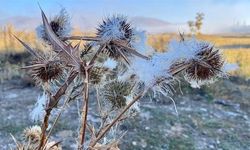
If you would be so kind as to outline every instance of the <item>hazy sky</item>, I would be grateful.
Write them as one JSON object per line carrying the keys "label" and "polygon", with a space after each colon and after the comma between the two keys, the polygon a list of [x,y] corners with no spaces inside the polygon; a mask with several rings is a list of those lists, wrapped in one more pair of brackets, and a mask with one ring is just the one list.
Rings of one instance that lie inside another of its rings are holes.
{"label": "hazy sky", "polygon": [[93,26],[97,21],[106,16],[113,14],[123,14],[132,18],[135,17],[147,17],[150,19],[157,19],[157,21],[162,21],[167,23],[178,24],[181,29],[181,24],[185,24],[189,20],[194,19],[196,11],[205,13],[205,18],[203,30],[204,32],[209,33],[223,32],[227,30],[238,23],[242,25],[250,25],[250,0],[0,0],[0,26],[7,22],[11,22],[11,19],[18,19],[24,24],[20,25],[24,28],[27,27],[33,23],[26,20],[36,20],[40,19],[40,11],[38,5],[38,1],[48,16],[59,11],[61,7],[65,7],[67,9],[75,23],[82,27]]}

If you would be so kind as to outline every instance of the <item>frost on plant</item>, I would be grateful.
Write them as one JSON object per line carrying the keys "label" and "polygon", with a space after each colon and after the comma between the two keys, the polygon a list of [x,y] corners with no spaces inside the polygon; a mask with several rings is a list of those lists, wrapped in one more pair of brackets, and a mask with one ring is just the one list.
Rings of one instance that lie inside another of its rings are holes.
{"label": "frost on plant", "polygon": [[[58,15],[54,16],[50,21],[49,23],[52,29],[56,35],[60,38],[67,36],[69,36],[71,32],[72,28],[71,26],[69,14],[67,13],[66,9],[61,9],[61,10]],[[45,42],[49,42],[48,36],[43,25],[39,25],[36,29],[37,34],[38,38],[39,38],[45,41]]]}
{"label": "frost on plant", "polygon": [[38,96],[37,101],[35,105],[35,108],[31,111],[30,115],[32,120],[36,121],[40,121],[43,117],[45,113],[45,108],[47,101],[47,96],[45,92],[42,92],[44,93],[40,96]]}
{"label": "frost on plant", "polygon": [[[172,40],[168,45],[168,49],[162,53],[155,51],[147,43],[147,37],[144,31],[139,30],[134,27],[128,22],[126,17],[119,15],[115,15],[105,19],[97,26],[96,36],[75,36],[70,35],[70,24],[68,15],[63,8],[58,16],[48,20],[44,12],[41,10],[43,24],[37,28],[38,34],[49,46],[52,49],[45,53],[39,52],[21,40],[16,37],[29,52],[33,56],[33,60],[29,66],[23,67],[23,69],[27,69],[36,82],[38,86],[43,87],[44,93],[38,100],[35,109],[31,112],[33,120],[41,120],[41,126],[39,132],[39,138],[36,144],[36,148],[40,150],[46,149],[50,143],[50,138],[52,131],[66,106],[70,106],[69,103],[76,103],[80,100],[79,120],[80,120],[77,142],[78,149],[119,149],[118,144],[125,132],[121,131],[119,128],[123,121],[132,117],[137,113],[140,113],[140,99],[146,94],[151,92],[156,98],[160,95],[168,97],[174,102],[170,97],[175,94],[174,83],[179,82],[178,78],[183,77],[194,86],[198,87],[225,75],[224,64],[223,58],[219,50],[212,45],[204,41],[200,41],[194,38],[190,39]],[[98,116],[97,123],[88,119],[89,115],[89,110]],[[85,41],[85,43],[72,44],[72,41]],[[51,114],[52,110],[59,110],[57,114]],[[55,123],[48,129],[50,120]],[[96,107],[89,109],[90,103]],[[51,115],[57,115],[53,121]],[[56,142],[57,148],[60,148],[60,144]],[[94,92],[95,97],[89,92]]]}

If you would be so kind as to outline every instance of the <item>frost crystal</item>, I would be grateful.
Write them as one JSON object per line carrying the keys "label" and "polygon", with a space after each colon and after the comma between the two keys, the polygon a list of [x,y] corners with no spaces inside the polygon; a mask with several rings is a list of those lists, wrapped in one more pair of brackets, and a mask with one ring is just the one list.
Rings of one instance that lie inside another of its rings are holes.
{"label": "frost crystal", "polygon": [[168,69],[171,64],[169,61],[170,60],[167,54],[168,53],[161,54],[163,53],[155,53],[150,60],[147,60],[139,58],[138,57],[133,59],[132,63],[129,67],[129,69],[125,74],[125,76],[134,75],[136,75],[140,81],[144,83],[146,87],[150,86],[150,85],[155,83],[156,80],[163,77],[164,78],[170,77],[172,76],[168,73]]}
{"label": "frost crystal", "polygon": [[35,106],[35,108],[31,111],[30,116],[33,121],[38,121],[42,119],[45,113],[44,107],[45,107],[47,100],[47,96],[44,91],[43,93],[40,97],[39,95],[36,103]]}
{"label": "frost crystal", "polygon": [[167,52],[169,56],[169,58],[175,61],[178,60],[184,60],[197,59],[197,58],[196,54],[201,50],[204,45],[211,45],[206,42],[202,41],[199,41],[194,38],[192,39],[183,41],[179,41],[173,40],[169,42],[168,48]]}
{"label": "frost crystal", "polygon": [[[72,30],[72,29],[68,13],[67,12],[65,9],[62,9],[57,16],[56,16],[50,21],[50,25],[55,34],[59,37],[68,36],[69,36]],[[48,40],[45,30],[43,25],[39,25],[36,29],[37,36],[47,42]]]}
{"label": "frost crystal", "polygon": [[129,29],[130,25],[125,23],[127,22],[127,17],[120,15],[116,15],[118,16],[112,16],[112,17],[105,20],[103,22],[99,27],[98,32],[99,30],[99,36],[102,40],[103,41],[108,41],[124,39],[129,38],[126,36],[130,33],[125,33],[127,32],[131,29]]}
{"label": "frost crystal", "polygon": [[114,60],[109,58],[104,62],[103,67],[106,67],[112,70],[112,69],[116,68],[117,64],[118,63]]}
{"label": "frost crystal", "polygon": [[[131,108],[129,109],[134,110],[138,112],[140,112],[139,102],[135,102],[131,107]],[[126,98],[126,102],[127,106],[132,100],[133,102],[133,96],[130,95],[125,97]]]}
{"label": "frost crystal", "polygon": [[145,31],[143,31],[135,30],[134,28],[133,33],[132,40],[130,42],[132,48],[136,49],[139,53],[148,56],[146,55],[152,54],[154,50],[153,49],[153,48],[148,45],[147,44],[147,37],[145,33]]}

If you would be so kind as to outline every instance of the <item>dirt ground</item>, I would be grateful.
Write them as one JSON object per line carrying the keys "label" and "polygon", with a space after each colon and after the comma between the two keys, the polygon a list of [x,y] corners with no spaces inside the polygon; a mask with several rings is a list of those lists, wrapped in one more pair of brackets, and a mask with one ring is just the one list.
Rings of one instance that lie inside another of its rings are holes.
{"label": "dirt ground", "polygon": [[[173,105],[169,99],[160,99],[151,101],[145,100],[141,103],[141,112],[135,117],[126,122],[121,127],[123,131],[128,131],[121,143],[120,148],[128,150],[197,150],[250,150],[250,82],[239,78],[233,78],[226,80],[222,80],[208,87],[194,90],[190,88],[182,87],[183,94],[178,93],[174,98],[177,104],[178,116],[175,111]],[[30,119],[29,115],[35,103],[38,96],[41,92],[37,87],[27,86],[20,80],[10,80],[0,84],[0,150],[6,150],[15,144],[9,134],[13,134],[19,140],[23,130],[26,127],[37,124]],[[63,149],[74,149],[75,144],[76,131],[78,124],[77,104],[72,104],[70,108],[65,111],[56,128],[53,135],[53,139],[62,140],[63,145]],[[88,117],[94,120],[95,115]],[[95,96],[91,92],[91,97]]]}

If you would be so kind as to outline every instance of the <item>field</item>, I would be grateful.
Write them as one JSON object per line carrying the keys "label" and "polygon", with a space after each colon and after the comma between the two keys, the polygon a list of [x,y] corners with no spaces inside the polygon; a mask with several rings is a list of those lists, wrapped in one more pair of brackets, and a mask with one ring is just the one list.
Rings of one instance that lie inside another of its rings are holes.
{"label": "field", "polygon": [[[250,58],[250,37],[246,36],[232,36],[212,35],[198,35],[197,38],[199,39],[208,41],[212,43],[217,47],[223,50],[226,62],[227,61],[230,63],[237,63],[240,69],[233,73],[247,78],[250,77],[250,64],[249,66]],[[0,30],[0,53],[20,53],[25,52],[23,48],[20,44],[13,36],[14,35],[18,36],[21,39],[27,42],[31,45],[37,49],[42,49],[42,43],[37,40],[34,32],[26,32],[16,31],[14,27],[9,25]],[[161,51],[165,50],[167,46],[169,40],[178,38],[178,35],[172,34],[159,34],[155,35],[148,35],[148,43],[153,46],[156,50]],[[73,31],[73,35],[93,35],[92,33],[88,33],[82,32],[78,30]]]}

